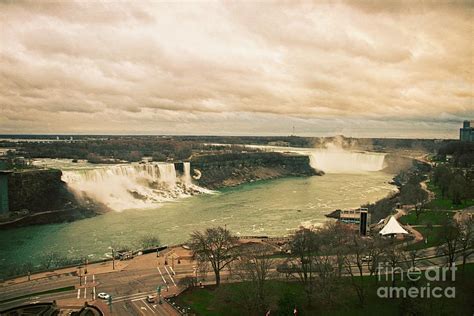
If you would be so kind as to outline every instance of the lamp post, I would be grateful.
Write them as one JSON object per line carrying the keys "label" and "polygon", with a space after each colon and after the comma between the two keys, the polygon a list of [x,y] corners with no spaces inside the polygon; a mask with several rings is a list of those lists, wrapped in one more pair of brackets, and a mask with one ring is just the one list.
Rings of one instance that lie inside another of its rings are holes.
{"label": "lamp post", "polygon": [[111,249],[112,253],[112,265],[114,271],[115,269],[115,255],[114,248],[111,246],[107,247],[110,249]]}
{"label": "lamp post", "polygon": [[82,280],[81,271],[82,267],[80,266],[78,267],[79,271],[79,276],[80,286],[82,286]]}

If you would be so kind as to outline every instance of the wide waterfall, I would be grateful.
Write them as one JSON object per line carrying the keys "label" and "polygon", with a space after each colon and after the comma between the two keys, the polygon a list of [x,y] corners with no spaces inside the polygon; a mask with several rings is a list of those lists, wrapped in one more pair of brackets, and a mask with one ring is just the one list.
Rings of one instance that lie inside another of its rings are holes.
{"label": "wide waterfall", "polygon": [[332,147],[332,146],[325,149],[318,149],[310,152],[310,162],[312,167],[325,172],[326,173],[356,173],[376,171],[380,171],[385,167],[384,162],[385,154],[366,152],[356,152],[348,151],[338,147]]}
{"label": "wide waterfall", "polygon": [[160,203],[191,195],[197,192],[205,192],[205,190],[192,183],[189,163],[183,163],[183,171],[181,175],[178,175],[173,163],[141,163],[139,164],[130,164],[116,165],[84,170],[73,170],[63,171],[63,180],[67,183],[69,188],[81,199],[86,200],[91,200],[95,203],[104,205],[111,209],[119,211],[127,209],[151,207],[155,207]]}

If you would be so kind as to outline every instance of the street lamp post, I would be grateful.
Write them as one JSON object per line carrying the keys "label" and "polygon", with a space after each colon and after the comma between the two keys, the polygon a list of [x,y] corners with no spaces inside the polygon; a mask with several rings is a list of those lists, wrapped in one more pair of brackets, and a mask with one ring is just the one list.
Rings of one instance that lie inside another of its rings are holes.
{"label": "street lamp post", "polygon": [[79,268],[79,276],[80,286],[82,286],[82,280],[81,271],[82,267],[81,266],[77,267]]}

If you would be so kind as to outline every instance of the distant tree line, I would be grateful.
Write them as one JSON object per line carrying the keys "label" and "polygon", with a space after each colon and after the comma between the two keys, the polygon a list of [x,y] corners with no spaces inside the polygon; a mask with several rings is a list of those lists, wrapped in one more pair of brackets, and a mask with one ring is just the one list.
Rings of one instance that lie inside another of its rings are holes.
{"label": "distant tree line", "polygon": [[438,159],[443,161],[446,160],[447,156],[450,155],[453,157],[451,163],[456,167],[460,167],[465,168],[474,166],[474,142],[468,142],[454,141],[446,144],[439,148],[437,156]]}
{"label": "distant tree line", "polygon": [[180,160],[187,159],[191,156],[193,148],[197,146],[196,143],[165,138],[141,138],[126,137],[122,138],[84,140],[71,142],[60,141],[46,142],[25,142],[17,143],[18,151],[28,158],[55,158],[86,159],[93,163],[99,163],[104,162],[108,159],[122,160],[131,162],[140,161],[144,156],[153,157],[154,160],[163,161],[168,159],[173,160],[173,159]]}
{"label": "distant tree line", "polygon": [[441,164],[434,169],[432,176],[432,180],[435,185],[439,187],[442,197],[451,199],[452,203],[459,205],[465,200],[474,198],[474,171],[470,169],[465,169],[453,168],[451,165]]}

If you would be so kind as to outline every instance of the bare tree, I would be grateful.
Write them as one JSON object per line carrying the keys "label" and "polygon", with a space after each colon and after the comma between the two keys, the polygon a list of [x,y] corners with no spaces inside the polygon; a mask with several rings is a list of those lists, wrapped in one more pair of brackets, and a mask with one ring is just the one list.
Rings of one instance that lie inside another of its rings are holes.
{"label": "bare tree", "polygon": [[387,267],[391,268],[391,273],[389,273],[392,279],[392,287],[394,287],[396,282],[396,278],[397,272],[398,272],[402,273],[401,264],[401,260],[402,262],[405,257],[403,251],[399,248],[392,244],[393,245],[388,245],[384,248],[383,259],[386,264]]}
{"label": "bare tree", "polygon": [[437,249],[439,253],[446,256],[447,264],[450,268],[453,265],[456,259],[456,252],[458,249],[460,242],[462,238],[461,228],[459,224],[453,220],[447,220],[442,223],[441,229],[439,233],[439,237],[442,242]]}
{"label": "bare tree", "polygon": [[144,249],[156,247],[160,246],[160,242],[158,237],[157,236],[149,235],[145,235],[140,238],[138,242],[140,247]]}
{"label": "bare tree", "polygon": [[359,303],[362,307],[365,303],[366,292],[365,289],[365,284],[363,278],[363,269],[364,261],[363,259],[366,255],[366,249],[367,249],[365,240],[359,236],[354,233],[348,245],[348,252],[345,258],[345,265],[347,273],[350,275],[351,283],[357,294],[359,301]]}
{"label": "bare tree", "polygon": [[324,245],[326,245],[327,251],[335,256],[336,260],[337,272],[338,276],[341,278],[344,267],[344,262],[345,256],[347,252],[347,244],[351,237],[353,233],[348,225],[343,224],[338,222],[328,222],[319,232]]}
{"label": "bare tree", "polygon": [[46,253],[41,257],[41,259],[40,260],[42,268],[48,270],[52,268],[57,266],[57,262],[59,261],[60,256],[58,253],[51,251]]}
{"label": "bare tree", "polygon": [[315,258],[319,249],[319,244],[317,240],[317,236],[315,230],[307,228],[303,228],[295,233],[291,242],[291,248],[292,258],[288,263],[290,271],[297,276],[298,280],[302,283],[306,296],[308,306],[312,305],[311,304],[315,286],[315,279],[317,275],[315,268]]}
{"label": "bare tree", "polygon": [[461,219],[458,223],[460,230],[459,243],[460,255],[462,258],[463,271],[464,271],[467,260],[474,252],[474,220],[470,215],[468,218],[463,220]]}
{"label": "bare tree", "polygon": [[408,255],[411,262],[411,266],[414,267],[416,266],[416,259],[418,258],[419,254],[419,250],[417,249],[413,249],[409,251],[408,250]]}
{"label": "bare tree", "polygon": [[266,282],[272,275],[272,269],[275,263],[272,257],[273,249],[269,244],[256,244],[241,245],[239,251],[241,255],[235,266],[238,274],[242,280],[249,282],[250,286],[248,291],[253,294],[254,305],[256,306],[259,312],[264,312],[267,307]]}
{"label": "bare tree", "polygon": [[376,276],[375,280],[378,281],[377,273],[379,266],[383,259],[385,250],[389,246],[389,242],[383,239],[379,235],[375,235],[370,240],[366,240],[367,252],[367,256],[362,259],[366,262],[370,277],[371,276]]}
{"label": "bare tree", "polygon": [[216,285],[220,285],[221,277],[220,272],[236,258],[236,253],[235,249],[237,242],[236,238],[226,228],[220,227],[209,228],[202,232],[197,231],[191,234],[190,242],[189,243],[194,255],[198,262],[208,262],[210,263],[215,275]]}
{"label": "bare tree", "polygon": [[186,276],[178,281],[178,285],[183,286],[187,288],[193,287],[197,285],[197,281],[195,277],[193,276]]}

